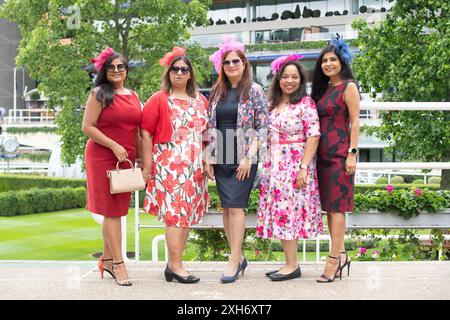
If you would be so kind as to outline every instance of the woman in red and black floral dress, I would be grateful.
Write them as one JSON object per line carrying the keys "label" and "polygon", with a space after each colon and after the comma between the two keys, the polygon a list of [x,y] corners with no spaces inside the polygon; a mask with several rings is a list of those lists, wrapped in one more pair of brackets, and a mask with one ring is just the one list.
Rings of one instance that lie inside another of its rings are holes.
{"label": "woman in red and black floral dress", "polygon": [[316,63],[313,74],[312,97],[316,103],[320,121],[321,137],[317,153],[317,168],[322,209],[327,212],[327,220],[332,243],[324,272],[317,281],[322,283],[327,282],[332,282],[338,274],[342,277],[342,270],[347,266],[349,275],[350,261],[344,247],[345,223],[345,212],[353,211],[354,180],[359,130],[359,109],[360,95],[350,65],[352,57],[347,44],[339,37],[322,51]]}
{"label": "woman in red and black floral dress", "polygon": [[189,274],[183,267],[182,262],[183,251],[188,237],[189,227],[200,222],[207,209],[209,198],[206,179],[203,174],[203,135],[207,128],[207,99],[198,92],[192,65],[190,61],[186,56],[184,48],[175,47],[172,52],[167,54],[159,62],[167,68],[163,77],[162,90],[154,94],[146,103],[142,112],[141,132],[142,138],[142,153],[144,165],[143,175],[147,182],[146,196],[144,202],[144,208],[146,212],[156,216],[166,224],[166,240],[169,253],[169,261],[165,271],[165,276],[167,281],[177,280],[183,283],[190,283],[199,282],[199,278]]}

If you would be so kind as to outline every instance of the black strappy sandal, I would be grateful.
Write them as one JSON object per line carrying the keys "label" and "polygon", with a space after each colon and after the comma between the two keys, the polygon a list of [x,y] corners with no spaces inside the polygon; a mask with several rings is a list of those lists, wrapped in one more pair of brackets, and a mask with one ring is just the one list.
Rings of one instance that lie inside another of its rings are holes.
{"label": "black strappy sandal", "polygon": [[340,257],[334,257],[329,255],[328,258],[331,258],[339,261],[337,265],[338,267],[336,272],[335,273],[333,278],[331,278],[324,274],[323,273],[320,277],[320,279],[315,280],[319,283],[330,283],[334,281],[336,279],[338,271],[340,274],[340,279],[342,279],[342,270],[340,264]]}
{"label": "black strappy sandal", "polygon": [[[121,281],[116,278],[118,277],[115,277],[115,279],[118,285],[121,286],[132,286],[132,281],[129,279],[123,280]],[[114,263],[113,264],[113,271],[115,274],[114,270],[114,266],[122,264],[124,264],[124,261],[120,261],[122,262]]]}

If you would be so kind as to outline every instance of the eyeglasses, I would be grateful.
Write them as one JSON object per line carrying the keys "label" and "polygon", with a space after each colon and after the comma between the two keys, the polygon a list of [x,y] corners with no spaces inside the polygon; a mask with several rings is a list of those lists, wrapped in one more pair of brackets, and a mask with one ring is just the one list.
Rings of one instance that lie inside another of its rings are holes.
{"label": "eyeglasses", "polygon": [[117,72],[122,72],[126,71],[126,67],[125,64],[118,64],[117,66],[113,64],[110,64],[106,65],[106,71],[112,73],[116,71],[117,69]]}
{"label": "eyeglasses", "polygon": [[243,62],[239,59],[233,59],[231,60],[224,60],[223,63],[224,66],[230,66],[231,63],[233,63],[233,65],[239,65]]}
{"label": "eyeglasses", "polygon": [[183,67],[171,66],[170,69],[171,72],[175,74],[178,74],[180,70],[183,75],[187,75],[190,71],[190,68],[188,67]]}

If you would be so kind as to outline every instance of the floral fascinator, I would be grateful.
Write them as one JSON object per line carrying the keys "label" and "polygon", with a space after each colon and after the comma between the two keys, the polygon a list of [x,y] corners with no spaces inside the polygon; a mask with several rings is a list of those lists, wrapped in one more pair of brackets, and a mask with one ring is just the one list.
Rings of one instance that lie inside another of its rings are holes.
{"label": "floral fascinator", "polygon": [[164,57],[159,60],[160,65],[165,67],[169,67],[174,59],[177,57],[184,56],[186,56],[186,49],[181,47],[173,47],[172,51],[165,54]]}
{"label": "floral fascinator", "polygon": [[354,57],[354,56],[350,51],[349,46],[339,34],[337,32],[337,35],[335,39],[331,40],[331,45],[336,48],[336,52],[343,61],[348,61],[346,62],[351,63]]}
{"label": "floral fascinator", "polygon": [[276,75],[281,69],[283,65],[289,61],[296,61],[304,57],[303,55],[297,54],[290,54],[292,55],[283,56],[276,59],[271,63],[271,70],[273,75]]}
{"label": "floral fascinator", "polygon": [[112,48],[108,47],[107,47],[96,57],[91,59],[91,62],[94,63],[95,67],[96,67],[97,71],[100,71],[102,69],[105,62],[111,55],[115,53],[115,52]]}
{"label": "floral fascinator", "polygon": [[223,43],[218,46],[219,49],[209,57],[209,59],[213,64],[215,68],[216,71],[219,72],[221,68],[222,62],[223,54],[228,51],[239,51],[243,53],[244,53],[245,47],[241,42],[237,41],[235,36],[233,35],[222,35]]}

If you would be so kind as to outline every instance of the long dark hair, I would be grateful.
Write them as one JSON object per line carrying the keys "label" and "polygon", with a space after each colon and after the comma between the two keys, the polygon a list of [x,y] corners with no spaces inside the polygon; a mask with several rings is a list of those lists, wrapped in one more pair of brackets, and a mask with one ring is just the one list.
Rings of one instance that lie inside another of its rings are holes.
{"label": "long dark hair", "polygon": [[198,92],[198,86],[196,80],[195,74],[192,63],[186,56],[179,56],[175,57],[169,66],[165,71],[162,78],[161,85],[161,90],[170,93],[172,88],[172,84],[170,80],[170,67],[172,67],[174,63],[180,60],[184,61],[190,69],[190,73],[191,77],[188,81],[186,85],[186,92],[190,97],[195,98]]}
{"label": "long dark hair", "polygon": [[95,81],[94,88],[98,88],[97,95],[96,93],[96,98],[101,104],[104,109],[113,103],[115,90],[112,84],[108,81],[107,76],[106,65],[110,64],[115,59],[120,59],[122,63],[126,66],[126,71],[128,76],[128,60],[124,56],[120,54],[115,52],[105,61],[102,68],[98,73]]}
{"label": "long dark hair", "polygon": [[[227,50],[222,56],[222,63],[225,58],[230,52],[234,52],[238,55],[242,62],[245,66],[244,72],[240,81],[238,87],[237,97],[242,101],[249,99],[252,82],[252,72],[250,63],[246,57],[245,54],[238,50],[235,51],[231,50]],[[231,83],[225,73],[222,65],[219,72],[218,79],[212,89],[209,100],[210,102],[214,101],[218,97],[220,99],[224,99],[228,96],[228,92],[231,88]]]}
{"label": "long dark hair", "polygon": [[294,65],[297,69],[300,76],[300,86],[295,92],[290,95],[289,99],[291,104],[298,103],[303,97],[307,96],[306,84],[307,82],[307,74],[304,67],[297,61],[289,61],[284,64],[273,78],[270,85],[268,95],[268,99],[270,104],[269,108],[269,112],[273,110],[282,100],[282,91],[280,85],[280,80],[286,67],[290,65]]}
{"label": "long dark hair", "polygon": [[336,52],[336,48],[332,45],[328,45],[327,47],[322,50],[317,60],[313,71],[312,80],[312,91],[311,96],[316,103],[318,102],[325,93],[328,87],[330,79],[323,73],[322,66],[322,60],[324,55],[329,52],[333,52],[338,58],[340,62],[342,67],[341,71],[340,76],[342,80],[355,80],[355,78],[351,66],[347,60],[342,60],[339,54]]}

